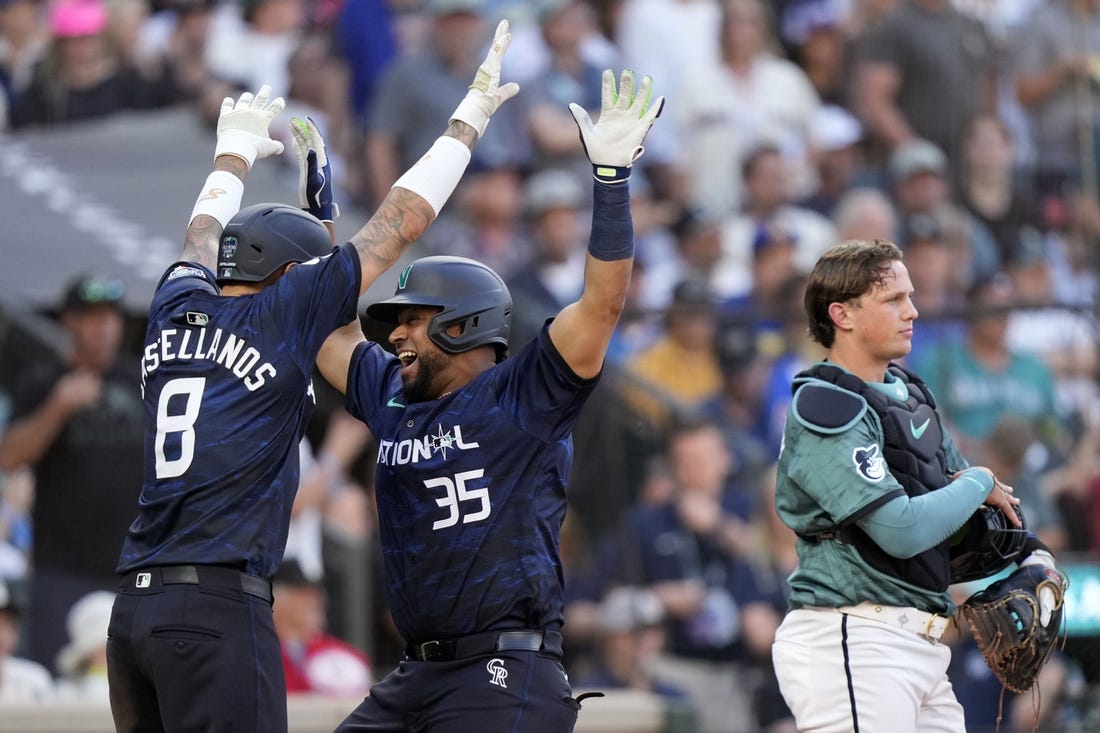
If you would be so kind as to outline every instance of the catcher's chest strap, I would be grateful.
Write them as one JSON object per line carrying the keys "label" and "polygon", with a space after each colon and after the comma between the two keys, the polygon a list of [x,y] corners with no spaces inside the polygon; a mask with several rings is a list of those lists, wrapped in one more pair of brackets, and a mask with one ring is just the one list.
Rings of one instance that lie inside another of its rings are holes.
{"label": "catcher's chest strap", "polygon": [[841,607],[837,609],[840,613],[880,622],[915,633],[932,641],[939,640],[948,627],[950,617],[935,614],[908,607],[887,606],[870,602],[865,602],[858,605]]}

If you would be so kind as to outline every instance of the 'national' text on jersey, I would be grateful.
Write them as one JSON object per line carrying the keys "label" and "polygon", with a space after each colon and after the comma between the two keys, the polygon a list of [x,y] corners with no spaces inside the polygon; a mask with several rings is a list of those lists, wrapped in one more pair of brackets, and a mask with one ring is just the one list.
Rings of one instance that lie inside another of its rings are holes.
{"label": "'national' text on jersey", "polygon": [[203,327],[196,329],[165,329],[161,331],[157,340],[145,346],[141,381],[143,394],[146,376],[157,370],[161,363],[181,359],[197,359],[210,360],[222,365],[242,380],[248,391],[255,391],[264,385],[268,378],[273,378],[278,374],[276,369],[270,362],[265,361],[258,350],[248,345],[246,341],[232,333],[223,334],[222,328],[211,329],[208,343],[208,328]]}
{"label": "'national' text on jersey", "polygon": [[400,465],[417,462],[431,458],[434,453],[442,453],[445,459],[448,450],[467,450],[480,447],[478,442],[467,443],[463,440],[461,426],[455,424],[450,431],[444,432],[440,423],[436,433],[416,438],[409,438],[398,441],[380,440],[377,461],[378,465]]}

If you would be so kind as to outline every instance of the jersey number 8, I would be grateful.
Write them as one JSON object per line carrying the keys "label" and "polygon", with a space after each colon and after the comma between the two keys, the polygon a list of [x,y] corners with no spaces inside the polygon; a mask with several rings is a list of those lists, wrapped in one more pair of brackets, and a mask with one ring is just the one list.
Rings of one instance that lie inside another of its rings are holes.
{"label": "jersey number 8", "polygon": [[[197,420],[206,381],[206,377],[175,378],[166,383],[160,394],[156,415],[155,462],[156,477],[160,479],[175,478],[186,472],[194,459],[195,439],[194,424]],[[167,459],[164,451],[167,434],[179,433],[179,450],[180,454],[177,458]],[[180,414],[168,414],[169,401],[178,396],[185,397],[184,409]]]}

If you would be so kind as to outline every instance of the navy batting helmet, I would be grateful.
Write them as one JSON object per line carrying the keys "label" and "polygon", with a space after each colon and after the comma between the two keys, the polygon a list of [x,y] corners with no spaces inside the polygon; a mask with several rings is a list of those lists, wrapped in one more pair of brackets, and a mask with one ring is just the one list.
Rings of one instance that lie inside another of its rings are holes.
{"label": "navy batting helmet", "polygon": [[[502,352],[507,346],[511,320],[512,299],[506,284],[493,270],[474,260],[452,256],[431,256],[416,260],[401,272],[394,296],[368,306],[366,315],[383,322],[396,323],[399,309],[409,306],[434,306],[443,309],[429,321],[428,335],[435,344],[448,353],[461,353],[486,344],[498,345]],[[447,333],[446,328],[459,323],[463,324],[462,332],[455,337]]]}
{"label": "navy batting helmet", "polygon": [[333,249],[331,235],[325,225],[308,213],[292,206],[268,203],[254,205],[241,209],[227,224],[221,235],[216,282],[221,285],[231,282],[261,282],[282,266],[293,262],[298,263],[329,254]]}
{"label": "navy batting helmet", "polygon": [[1028,533],[1023,514],[1018,507],[1013,507],[1023,526],[1019,528],[1013,526],[1001,509],[982,504],[971,516],[957,535],[959,539],[950,546],[951,583],[967,582],[993,576],[1019,559]]}

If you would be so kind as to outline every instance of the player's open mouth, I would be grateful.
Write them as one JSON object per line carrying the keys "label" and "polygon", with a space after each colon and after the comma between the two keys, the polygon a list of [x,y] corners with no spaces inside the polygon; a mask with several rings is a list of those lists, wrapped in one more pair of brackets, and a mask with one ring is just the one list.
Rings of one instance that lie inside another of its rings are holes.
{"label": "player's open mouth", "polygon": [[398,357],[404,367],[408,367],[416,360],[417,356],[416,352],[409,350],[403,350],[398,353]]}

